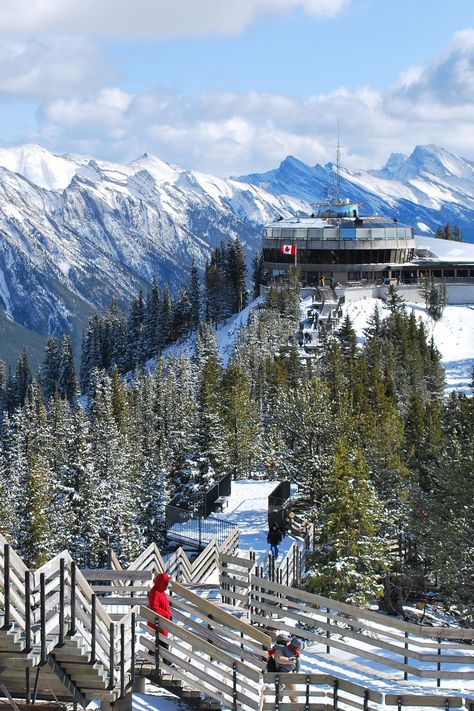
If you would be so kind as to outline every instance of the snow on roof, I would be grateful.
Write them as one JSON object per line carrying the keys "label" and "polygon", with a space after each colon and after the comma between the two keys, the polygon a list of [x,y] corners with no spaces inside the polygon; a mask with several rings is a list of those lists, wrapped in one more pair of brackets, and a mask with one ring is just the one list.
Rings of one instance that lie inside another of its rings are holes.
{"label": "snow on roof", "polygon": [[474,263],[474,244],[441,239],[419,235],[415,235],[416,250],[425,250],[429,252],[439,259],[445,262],[458,262]]}

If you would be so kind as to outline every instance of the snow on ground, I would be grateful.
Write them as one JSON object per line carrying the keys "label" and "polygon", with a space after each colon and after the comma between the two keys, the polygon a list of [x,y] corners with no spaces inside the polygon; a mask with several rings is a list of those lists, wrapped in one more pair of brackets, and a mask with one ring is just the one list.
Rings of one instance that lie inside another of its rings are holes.
{"label": "snow on ground", "polygon": [[[257,560],[261,559],[269,553],[269,546],[266,540],[268,529],[268,497],[279,483],[274,481],[238,480],[232,482],[232,489],[225,512],[226,518],[236,522],[239,526],[239,551],[245,552],[251,548],[255,551]],[[279,559],[283,558],[290,547],[294,539],[289,536],[285,536],[279,549]]]}
{"label": "snow on ground", "polygon": [[[442,364],[446,371],[446,391],[460,390],[470,394],[470,386],[474,364],[474,306],[468,305],[447,305],[440,320],[436,322],[431,318],[424,307],[419,304],[406,302],[406,308],[415,311],[416,316],[422,319],[429,337],[433,336],[436,347],[441,352]],[[380,299],[366,297],[360,300],[347,302],[343,307],[344,313],[349,315],[353,323],[360,341],[363,341],[363,329],[367,327],[368,319],[373,313],[377,303],[384,314],[387,310]]]}
{"label": "snow on ground", "polygon": [[[387,667],[379,662],[362,658],[355,653],[350,653],[331,647],[331,659],[325,657],[325,645],[317,643],[309,643],[301,655],[301,671],[309,673],[322,673],[335,674],[342,678],[363,684],[365,688],[375,689],[383,693],[419,693],[421,686],[425,694],[443,694],[460,695],[474,689],[474,682],[465,681],[462,688],[449,688],[449,681],[443,681],[441,690],[436,688],[436,680],[422,680],[409,678],[407,682],[403,681],[400,674],[400,682],[386,679]],[[232,482],[232,488],[224,514],[227,519],[237,522],[240,528],[239,552],[246,552],[251,548],[256,552],[257,558],[267,556],[269,547],[265,540],[268,530],[268,497],[277,485],[277,481],[240,480]],[[133,693],[133,711],[191,711],[191,707],[172,694],[147,682],[146,693]],[[292,538],[288,536],[283,539],[279,560],[283,558],[292,543]],[[445,617],[439,614],[432,617],[432,623],[442,625],[446,623]],[[359,308],[357,312],[360,329],[363,321],[364,308]],[[280,625],[290,630],[294,622]],[[399,655],[391,655],[399,661],[403,652],[403,647]],[[383,627],[383,616],[381,615],[379,626]],[[353,643],[363,647],[364,642]],[[353,302],[361,307],[361,302]],[[371,310],[365,309],[369,315]]]}

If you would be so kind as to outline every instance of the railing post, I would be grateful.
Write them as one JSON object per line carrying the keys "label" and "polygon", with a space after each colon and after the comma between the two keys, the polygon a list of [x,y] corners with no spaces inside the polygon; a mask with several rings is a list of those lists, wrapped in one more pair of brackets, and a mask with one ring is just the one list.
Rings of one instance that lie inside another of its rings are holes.
{"label": "railing post", "polygon": [[335,679],[333,683],[333,711],[337,711],[338,705],[338,693],[339,683],[337,679]]}
{"label": "railing post", "polygon": [[232,705],[233,711],[237,711],[237,666],[235,662],[232,664],[233,682],[232,697],[233,701]]}
{"label": "railing post", "polygon": [[32,647],[32,638],[31,615],[31,574],[28,569],[25,573],[25,643],[27,652],[31,651]]}
{"label": "railing post", "polygon": [[[437,638],[438,644],[437,654],[439,658],[441,655],[441,638]],[[438,675],[436,681],[436,686],[439,688],[441,684],[441,680],[440,675]],[[437,671],[441,673],[441,663],[439,660],[437,663]]]}
{"label": "railing post", "polygon": [[280,699],[280,680],[279,675],[276,675],[275,680],[275,711],[279,711]]}
{"label": "railing post", "polygon": [[10,546],[6,543],[4,546],[4,623],[3,628],[8,629],[10,625]]}
{"label": "railing post", "polygon": [[[31,584],[30,571],[26,569],[25,574],[24,588],[25,586],[25,652],[29,653],[32,648],[31,608]],[[25,666],[25,699],[27,704],[31,704],[31,670],[29,666]]]}
{"label": "railing post", "polygon": [[41,652],[40,657],[40,666],[46,664],[47,657],[46,650],[46,611],[45,574],[41,572],[40,577],[40,648]]}
{"label": "railing post", "polygon": [[131,616],[131,683],[133,684],[135,680],[135,665],[136,643],[135,637],[136,633],[136,613],[132,613]]}
{"label": "railing post", "polygon": [[[409,650],[409,644],[408,640],[409,638],[409,634],[406,630],[404,634],[405,637],[405,641],[404,646],[405,650]],[[404,668],[404,680],[406,681],[408,677],[408,673]],[[404,659],[404,665],[408,665],[408,658],[405,654]]]}
{"label": "railing post", "polygon": [[310,705],[310,677],[308,674],[306,677],[305,699],[305,711],[309,711]]}
{"label": "railing post", "polygon": [[160,667],[159,648],[160,644],[159,633],[159,622],[158,618],[155,618],[155,670],[157,675],[160,676]]}
{"label": "railing post", "polygon": [[449,699],[445,699],[445,711],[449,711]]}
{"label": "railing post", "polygon": [[368,711],[369,707],[368,705],[369,699],[369,691],[367,688],[365,691],[364,689],[363,706],[363,711]]}
{"label": "railing post", "polygon": [[71,606],[70,613],[71,620],[70,625],[70,635],[74,636],[76,632],[76,569],[76,565],[73,560],[71,563],[71,579],[70,608]]}
{"label": "railing post", "polygon": [[[329,611],[330,613],[329,607],[326,608],[327,612],[326,620],[328,627],[328,628],[326,632],[326,637],[329,641],[330,638],[330,628],[329,630],[330,622],[330,618]],[[330,646],[329,642],[328,642],[326,646],[326,653],[329,654],[330,652]]]}
{"label": "railing post", "polygon": [[115,684],[114,673],[114,660],[115,662],[114,653],[115,649],[114,632],[114,624],[110,622],[109,629],[109,690],[113,689]]}
{"label": "railing post", "polygon": [[95,664],[96,660],[96,627],[97,623],[96,616],[96,595],[94,592],[91,597],[91,646],[90,663],[91,665]]}
{"label": "railing post", "polygon": [[398,711],[402,711],[402,700],[403,702],[401,695],[397,700],[397,707]]}
{"label": "railing post", "polygon": [[58,642],[59,646],[64,646],[64,622],[65,592],[64,588],[65,580],[65,562],[64,558],[60,558],[59,585],[59,635]]}
{"label": "railing post", "polygon": [[123,697],[125,694],[125,627],[122,622],[120,625],[120,697]]}

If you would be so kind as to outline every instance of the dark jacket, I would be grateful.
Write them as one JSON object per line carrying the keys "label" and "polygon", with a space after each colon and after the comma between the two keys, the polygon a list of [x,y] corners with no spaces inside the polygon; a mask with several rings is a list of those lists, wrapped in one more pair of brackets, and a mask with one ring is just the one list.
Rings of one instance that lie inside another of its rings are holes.
{"label": "dark jacket", "polygon": [[272,545],[278,545],[282,540],[282,533],[278,527],[273,528],[273,526],[269,531],[267,537],[267,543],[268,543]]}
{"label": "dark jacket", "polygon": [[[153,585],[148,594],[148,607],[166,619],[171,620],[171,611],[169,599],[165,591],[169,581],[169,576],[165,573],[160,573],[155,577]],[[168,631],[161,628],[159,628],[159,632],[164,636],[168,636]],[[155,625],[148,623],[149,626],[155,629]]]}

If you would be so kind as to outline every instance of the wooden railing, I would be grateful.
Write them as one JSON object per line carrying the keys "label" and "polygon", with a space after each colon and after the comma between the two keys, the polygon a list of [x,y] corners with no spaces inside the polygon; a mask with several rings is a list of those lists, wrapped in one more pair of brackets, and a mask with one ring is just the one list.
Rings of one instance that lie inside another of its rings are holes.
{"label": "wooden railing", "polygon": [[235,606],[248,608],[250,603],[251,577],[255,576],[279,583],[286,586],[297,586],[301,584],[305,570],[307,552],[309,544],[309,537],[307,536],[299,542],[293,542],[281,561],[277,561],[271,553],[263,562],[257,563],[255,554],[251,549],[248,553],[248,557],[220,554],[220,573],[219,577],[221,598],[226,602]]}
{"label": "wooden railing", "polygon": [[396,706],[397,711],[406,711],[410,709],[431,708],[446,711],[453,708],[469,707],[469,700],[462,696],[421,693],[386,693],[371,689],[360,682],[350,681],[331,674],[310,673],[265,673],[260,702],[260,711],[295,711],[295,709],[321,711],[367,711],[377,709],[389,709]]}
{"label": "wooden railing", "polygon": [[[102,691],[112,701],[123,695],[133,679],[133,663],[128,652],[135,636],[134,617],[123,617],[117,627],[66,550],[34,571],[29,570],[2,537],[0,560],[0,603],[3,609],[3,629],[11,628],[16,640],[19,632],[20,648],[30,659],[30,666],[39,665],[38,669],[47,664],[57,669],[58,665],[55,659],[67,640],[73,641],[75,646],[88,664],[100,669],[97,679],[104,679]],[[101,688],[97,686],[97,697],[101,696]],[[31,688],[24,690],[30,698]],[[115,674],[118,667],[121,675]]]}
{"label": "wooden railing", "polygon": [[[158,664],[160,673],[167,670],[163,662],[173,663],[173,674],[212,699],[230,708],[258,711],[259,705],[261,679],[266,660],[266,651],[271,644],[271,639],[265,632],[254,627],[192,592],[186,587],[173,581],[171,583],[172,621],[168,621],[145,607],[140,608],[140,618],[145,622],[157,622],[161,628],[168,630],[172,638],[169,648],[159,647]],[[155,641],[145,623],[142,627],[144,633],[140,640],[141,645],[153,653],[156,649]],[[158,635],[162,642],[169,642],[168,638]]]}
{"label": "wooden railing", "polygon": [[[315,653],[335,663],[336,657],[330,655],[337,650],[339,654],[337,661],[340,666],[352,664],[344,661],[341,652],[359,658],[364,664],[366,673],[377,674],[377,669],[381,668],[395,676],[407,680],[409,676],[422,680],[436,680],[438,687],[443,679],[448,682],[474,680],[474,649],[471,643],[474,638],[474,629],[425,627],[409,623],[303,591],[294,589],[253,576],[251,580],[251,621],[261,625],[271,624],[274,628],[283,619],[286,628],[294,629],[298,636],[312,643],[318,643],[322,646]],[[355,664],[360,672],[363,666]]]}
{"label": "wooden railing", "polygon": [[24,633],[29,623],[28,635],[31,635],[31,622],[28,618],[28,613],[25,607],[25,599],[28,599],[31,593],[31,587],[30,574],[28,568],[2,535],[0,535],[0,607],[3,612],[2,626],[8,627],[13,623]]}
{"label": "wooden railing", "polygon": [[[20,629],[23,648],[32,665],[60,663],[65,641],[76,642],[85,668],[99,665],[104,672],[103,685],[94,689],[95,696],[111,701],[125,695],[137,673],[150,673],[163,679],[173,663],[172,674],[194,690],[236,711],[291,711],[336,711],[367,711],[380,708],[410,709],[418,706],[438,708],[473,707],[474,700],[444,689],[426,688],[427,681],[459,688],[474,678],[474,630],[423,627],[386,617],[254,575],[251,558],[243,568],[252,624],[190,590],[189,583],[170,580],[171,622],[146,607],[146,596],[153,574],[164,562],[155,546],[149,547],[127,571],[112,559],[115,570],[79,570],[66,550],[32,573],[4,540],[0,538],[0,614],[3,630]],[[288,628],[310,643],[302,656],[303,666],[312,655],[330,667],[331,674],[264,674],[267,649],[272,645],[268,629]],[[193,572],[200,580],[208,575],[208,561],[217,555],[211,546]],[[385,690],[375,690],[359,678],[382,680]],[[171,632],[168,639],[148,627],[150,621]],[[110,604],[120,604],[125,611],[112,616],[107,612]],[[360,681],[347,681],[347,674],[356,670]],[[295,684],[290,699],[281,685]],[[242,593],[237,589],[227,592],[232,599]],[[219,552],[222,562],[235,557]]]}

